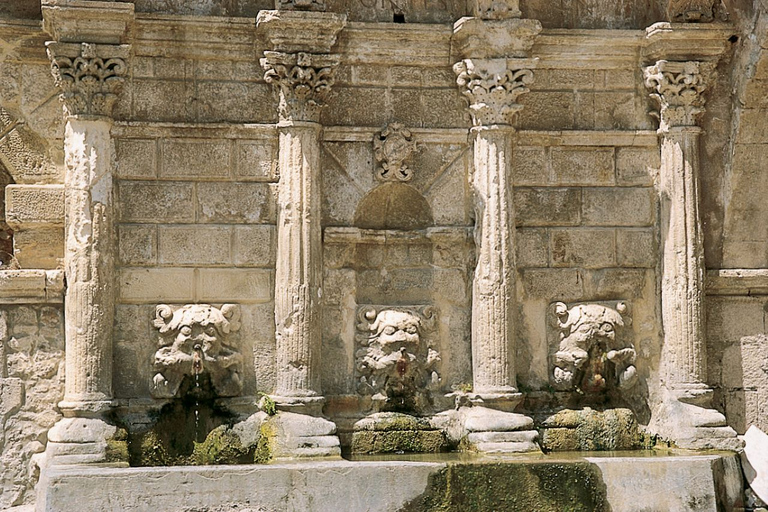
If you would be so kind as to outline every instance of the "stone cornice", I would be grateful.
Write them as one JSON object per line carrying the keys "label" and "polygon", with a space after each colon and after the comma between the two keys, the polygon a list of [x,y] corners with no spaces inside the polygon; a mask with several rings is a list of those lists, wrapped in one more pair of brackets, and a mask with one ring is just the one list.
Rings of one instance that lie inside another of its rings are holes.
{"label": "stone cornice", "polygon": [[768,269],[719,269],[707,271],[706,288],[707,295],[742,296],[768,295]]}
{"label": "stone cornice", "polygon": [[128,68],[127,61],[130,50],[129,45],[99,45],[86,43],[78,44],[50,42],[46,44],[51,62],[51,68],[55,83],[60,90],[60,99],[64,105],[65,116],[88,116],[111,117],[113,107],[124,84]]}
{"label": "stone cornice", "polygon": [[63,303],[64,287],[64,272],[60,270],[41,270],[25,269],[23,270],[0,270],[0,304],[26,304],[49,303]]}
{"label": "stone cornice", "polygon": [[661,60],[655,64],[644,68],[645,85],[653,91],[651,95],[659,104],[660,131],[665,131],[673,127],[685,127],[696,126],[698,117],[705,112],[705,98],[703,94],[714,78],[714,63],[693,61],[676,62]]}
{"label": "stone cornice", "polygon": [[529,56],[536,37],[542,30],[541,24],[538,20],[524,19],[492,20],[484,20],[477,18],[463,18],[454,23],[454,32],[452,37],[453,53],[464,58],[524,58]]}
{"label": "stone cornice", "polygon": [[517,114],[523,107],[516,102],[519,96],[529,91],[528,86],[533,83],[533,69],[537,63],[537,59],[464,59],[454,65],[454,71],[457,75],[457,84],[461,93],[468,99],[470,111],[474,126],[505,125],[513,125]]}
{"label": "stone cornice", "polygon": [[130,29],[134,18],[134,4],[130,2],[113,2],[86,0],[43,0],[42,5],[43,21],[43,27],[56,41],[76,43],[82,42],[112,44],[119,44],[128,42]]}
{"label": "stone cornice", "polygon": [[291,53],[299,52],[318,53],[328,53],[334,45],[338,34],[346,24],[346,16],[334,13],[294,11],[274,11],[259,11],[257,18],[257,33],[265,39],[269,50]]}
{"label": "stone cornice", "polygon": [[661,22],[648,27],[645,32],[645,37],[642,48],[642,60],[647,63],[663,59],[679,61],[691,60],[708,61],[716,61],[732,46],[728,39],[737,32],[733,25],[722,23],[706,23],[702,24],[690,23],[673,23]]}

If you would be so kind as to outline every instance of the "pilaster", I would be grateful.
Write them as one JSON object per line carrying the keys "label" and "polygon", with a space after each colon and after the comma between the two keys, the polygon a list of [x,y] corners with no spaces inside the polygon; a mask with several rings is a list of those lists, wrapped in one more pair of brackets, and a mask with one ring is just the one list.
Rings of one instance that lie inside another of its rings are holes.
{"label": "pilaster", "polygon": [[329,13],[290,11],[260,11],[256,29],[267,39],[269,49],[260,62],[265,71],[264,78],[279,92],[279,161],[277,259],[275,277],[275,312],[277,355],[277,388],[272,396],[281,412],[275,420],[278,432],[278,456],[318,456],[339,455],[339,444],[333,423],[320,417],[324,401],[320,379],[321,331],[320,307],[322,283],[322,248],[320,214],[320,143],[321,137],[320,112],[334,83],[334,73],[340,57],[329,52],[346,20],[344,16]]}
{"label": "pilaster", "polygon": [[542,28],[538,21],[515,19],[519,14],[516,2],[500,3],[497,9],[478,1],[474,10],[481,18],[463,18],[454,25],[453,45],[462,58],[454,66],[460,92],[468,101],[473,127],[470,131],[474,154],[474,167],[471,178],[474,199],[477,260],[472,287],[472,330],[473,390],[469,400],[475,405],[463,413],[469,442],[482,451],[529,451],[537,449],[531,419],[512,412],[523,398],[516,388],[515,347],[515,226],[510,175],[515,119],[523,107],[517,101],[532,82],[536,59],[528,58],[535,37]]}

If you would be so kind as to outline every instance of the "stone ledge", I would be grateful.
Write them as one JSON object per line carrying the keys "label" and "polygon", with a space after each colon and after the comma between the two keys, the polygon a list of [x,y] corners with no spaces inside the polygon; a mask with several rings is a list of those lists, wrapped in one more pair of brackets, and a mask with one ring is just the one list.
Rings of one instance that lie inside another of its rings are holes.
{"label": "stone ledge", "polygon": [[364,229],[352,227],[328,227],[324,229],[323,240],[325,244],[354,244],[358,243],[369,244],[400,243],[427,243],[433,241],[450,241],[456,243],[471,243],[473,239],[473,227],[437,227],[416,231]]}
{"label": "stone ledge", "polygon": [[58,303],[63,302],[64,292],[64,274],[62,270],[0,270],[0,304]]}
{"label": "stone ledge", "polygon": [[707,271],[706,291],[707,295],[726,295],[741,296],[768,295],[768,269],[720,269]]}
{"label": "stone ledge", "polygon": [[[467,454],[460,460],[450,455],[414,461],[404,457],[381,461],[350,461],[342,460],[251,465],[184,467],[126,468],[82,466],[50,467],[44,470],[39,484],[37,510],[41,512],[68,510],[113,510],[116,503],[123,512],[193,509],[228,510],[242,507],[270,510],[313,512],[333,510],[382,512],[396,510],[427,511],[442,503],[477,503],[471,510],[490,511],[506,505],[509,510],[549,510],[572,498],[575,506],[599,505],[624,512],[639,512],[643,510],[690,511],[690,503],[695,503],[697,512],[714,512],[720,508],[731,510],[740,505],[742,485],[739,463],[735,454],[698,455],[682,454],[659,455],[652,452],[622,452],[601,456],[570,455],[566,457],[535,455],[473,457]],[[564,487],[558,492],[549,487],[529,484],[555,474]]]}

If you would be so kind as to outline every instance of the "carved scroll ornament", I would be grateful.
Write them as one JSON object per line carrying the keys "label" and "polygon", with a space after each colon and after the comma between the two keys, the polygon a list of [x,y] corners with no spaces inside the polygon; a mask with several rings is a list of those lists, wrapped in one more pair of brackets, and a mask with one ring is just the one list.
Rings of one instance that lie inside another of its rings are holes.
{"label": "carved scroll ornament", "polygon": [[374,154],[380,166],[376,174],[377,179],[384,181],[395,181],[406,182],[412,180],[413,172],[405,163],[415,149],[412,133],[400,123],[391,123],[381,133],[374,137]]}
{"label": "carved scroll ornament", "polygon": [[710,63],[694,61],[676,62],[661,60],[652,65],[644,68],[645,85],[652,90],[651,97],[659,103],[659,111],[657,115],[662,130],[677,126],[695,126],[699,115],[705,112],[705,98],[703,94],[714,75],[714,64]]}

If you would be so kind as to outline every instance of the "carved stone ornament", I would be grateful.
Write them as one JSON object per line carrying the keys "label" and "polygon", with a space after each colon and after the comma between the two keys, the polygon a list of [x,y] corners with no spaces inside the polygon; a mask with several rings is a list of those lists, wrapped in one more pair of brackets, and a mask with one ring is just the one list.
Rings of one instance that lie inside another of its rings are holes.
{"label": "carved stone ornament", "polygon": [[176,396],[185,377],[208,374],[214,391],[218,397],[238,396],[242,390],[242,371],[243,359],[231,335],[240,329],[240,307],[233,304],[224,304],[220,309],[206,304],[191,304],[176,308],[163,304],[157,306],[154,326],[159,330],[158,347],[154,357],[154,368],[157,372],[154,376],[151,388],[151,395],[157,398],[171,398]]}
{"label": "carved stone ornament", "polygon": [[275,8],[278,10],[289,10],[322,12],[326,10],[326,4],[325,0],[275,0]]}
{"label": "carved stone ornament", "polygon": [[265,57],[260,60],[262,68],[266,70],[264,77],[266,82],[278,88],[280,92],[279,115],[282,120],[305,121],[319,121],[320,111],[325,104],[325,100],[335,82],[334,73],[339,61],[339,56],[334,54],[286,53],[281,52],[265,51]]}
{"label": "carved stone ornament", "polygon": [[[113,107],[124,84],[127,71],[126,60],[118,57],[107,58],[97,55],[96,46],[88,43],[82,43],[77,57],[61,55],[56,51],[66,45],[49,44],[47,52],[51,62],[51,69],[56,85],[61,90],[60,99],[64,103],[65,114],[69,116],[111,116]],[[99,48],[110,48],[106,44]]]}
{"label": "carved stone ornament", "polygon": [[358,393],[372,397],[376,411],[422,412],[428,409],[431,403],[430,392],[438,388],[440,380],[437,368],[440,358],[431,341],[436,325],[436,311],[432,306],[412,307],[396,307],[362,306],[358,311],[357,339],[360,346],[356,353],[356,365],[359,377]]}
{"label": "carved stone ornament", "polygon": [[661,60],[652,65],[644,68],[645,85],[653,91],[651,95],[659,104],[659,111],[656,115],[660,121],[660,129],[665,130],[671,127],[696,126],[698,116],[705,112],[705,99],[703,94],[714,74],[714,63],[692,61],[676,62]]}
{"label": "carved stone ornament", "polygon": [[666,9],[669,22],[681,23],[696,22],[712,22],[714,19],[714,6],[715,2],[712,0],[669,0]]}
{"label": "carved stone ornament", "polygon": [[631,343],[625,339],[624,328],[632,322],[627,314],[627,305],[623,302],[616,303],[614,308],[599,304],[580,304],[569,308],[565,303],[557,302],[551,306],[553,324],[558,330],[558,344],[551,360],[553,365],[552,382],[557,390],[574,390],[589,394],[599,393],[614,388],[628,389],[637,382],[637,370],[635,366],[636,352]]}
{"label": "carved stone ornament", "polygon": [[530,65],[534,62],[529,59],[465,59],[456,63],[453,68],[457,76],[457,83],[461,92],[469,101],[470,111],[474,126],[483,126],[499,124],[513,125],[518,112],[522,109],[522,105],[516,103],[518,97],[523,94],[529,92],[528,86],[533,82],[533,71],[525,65]]}
{"label": "carved stone ornament", "polygon": [[400,123],[391,123],[381,133],[374,137],[374,154],[381,167],[377,168],[376,178],[382,181],[397,181],[406,182],[412,180],[413,172],[405,163],[415,149],[415,143],[412,137],[412,133]]}

